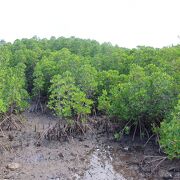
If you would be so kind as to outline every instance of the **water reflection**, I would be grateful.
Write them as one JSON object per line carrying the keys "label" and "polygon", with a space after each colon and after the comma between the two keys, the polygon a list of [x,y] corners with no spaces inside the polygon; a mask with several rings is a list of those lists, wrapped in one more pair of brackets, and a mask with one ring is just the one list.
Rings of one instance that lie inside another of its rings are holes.
{"label": "water reflection", "polygon": [[86,180],[106,180],[125,180],[125,178],[119,173],[115,172],[112,163],[112,158],[109,150],[103,149],[97,147],[93,152],[91,156],[90,162],[89,164],[89,168],[85,173],[83,179]]}

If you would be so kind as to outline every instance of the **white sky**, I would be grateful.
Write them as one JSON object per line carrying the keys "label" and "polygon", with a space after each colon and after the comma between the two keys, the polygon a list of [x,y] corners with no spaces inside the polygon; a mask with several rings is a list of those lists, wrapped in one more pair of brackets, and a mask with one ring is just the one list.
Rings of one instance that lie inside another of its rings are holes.
{"label": "white sky", "polygon": [[94,39],[100,42],[110,42],[113,44],[117,44],[124,47],[135,47],[138,45],[147,45],[156,47],[160,47],[180,43],[180,38],[177,37],[180,35],[180,0],[0,0],[0,39],[4,39],[7,41],[13,41],[18,38],[30,38],[36,35],[41,38],[54,36],[58,37],[63,36],[67,37],[74,36],[81,38],[87,38]]}

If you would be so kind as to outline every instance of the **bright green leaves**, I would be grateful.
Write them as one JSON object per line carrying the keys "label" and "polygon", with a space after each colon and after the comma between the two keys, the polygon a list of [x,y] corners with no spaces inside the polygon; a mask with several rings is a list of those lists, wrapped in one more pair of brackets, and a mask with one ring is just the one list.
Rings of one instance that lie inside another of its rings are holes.
{"label": "bright green leaves", "polygon": [[117,85],[120,81],[120,76],[118,71],[114,70],[109,70],[107,71],[102,71],[98,73],[98,90],[100,95],[102,92],[102,90],[106,90],[108,93],[112,87]]}
{"label": "bright green leaves", "polygon": [[[0,114],[3,113],[7,112],[6,111],[6,107],[3,101],[3,99],[0,99]],[[1,98],[2,98],[2,97],[1,96]]]}
{"label": "bright green leaves", "polygon": [[117,86],[114,86],[111,91],[111,110],[112,114],[119,116],[121,119],[128,120],[137,120],[146,112],[147,108],[145,105],[146,103],[147,105],[148,97],[147,89],[148,85],[148,78],[145,74],[144,69],[136,65],[133,65],[130,71],[130,73],[128,77],[127,82],[122,83]]}
{"label": "bright green leaves", "polygon": [[11,113],[15,110],[18,111],[20,111],[27,107],[28,104],[27,103],[28,94],[26,90],[25,89],[25,76],[24,72],[25,68],[24,64],[19,64],[15,67],[5,67],[7,68],[3,70],[2,68],[0,71],[0,78],[1,82],[0,87],[0,113],[4,113],[8,111]]}
{"label": "bright green leaves", "polygon": [[76,89],[75,85],[74,84],[74,80],[69,72],[66,72],[63,77],[60,75],[55,75],[51,81],[52,84],[50,88],[50,95],[48,104],[49,108],[55,111],[56,115],[60,116],[61,117],[70,117],[72,116],[71,111],[71,102],[72,94]]}
{"label": "bright green leaves", "polygon": [[150,64],[144,69],[146,69],[146,73],[149,77],[150,85],[148,89],[149,100],[148,104],[148,114],[151,119],[158,119],[162,120],[171,110],[176,102],[175,85],[174,80],[171,76],[164,72],[159,68],[154,65]]}
{"label": "bright green leaves", "polygon": [[108,115],[109,115],[110,106],[110,102],[107,91],[105,89],[104,91],[103,89],[102,94],[103,95],[99,96],[98,101],[98,110],[99,110],[103,112]]}
{"label": "bright green leaves", "polygon": [[88,97],[92,97],[97,90],[98,83],[97,80],[97,70],[93,67],[91,65],[87,64],[88,65],[84,65],[79,68],[75,74],[77,86],[84,92],[85,92]]}
{"label": "bright green leaves", "polygon": [[15,103],[17,107],[24,109],[27,105],[26,101],[28,97],[27,91],[23,88],[25,88],[25,78],[24,71],[25,67],[24,64],[18,64],[16,67],[7,69],[7,73],[6,80],[5,89],[6,89],[4,94],[5,94],[7,102],[7,104],[12,105]]}
{"label": "bright green leaves", "polygon": [[[111,103],[107,107],[112,115],[116,115],[123,120],[130,120],[137,121],[142,120],[150,126],[152,121],[153,123],[155,119],[162,120],[165,116],[172,108],[175,101],[175,97],[173,89],[173,78],[164,72],[161,71],[161,69],[153,65],[149,65],[145,68],[141,67],[137,65],[133,64],[131,67],[129,75],[121,75],[120,78],[121,83],[116,84],[112,86],[108,97],[110,99],[107,101]],[[105,101],[105,93],[99,100],[99,105],[102,105],[101,101]]]}
{"label": "bright green leaves", "polygon": [[75,116],[79,116],[89,114],[91,109],[92,101],[86,98],[86,97],[85,93],[79,90],[80,89],[75,86],[75,81],[70,72],[65,72],[62,76],[60,75],[55,75],[52,80],[51,82],[52,84],[50,88],[50,95],[48,105],[50,109],[54,110],[54,111],[58,116],[68,118]]}
{"label": "bright green leaves", "polygon": [[[37,96],[49,97],[49,103],[48,101],[49,106],[58,116],[67,117],[71,117],[77,115],[90,114],[91,110],[92,101],[85,97],[93,97],[97,90],[97,72],[95,68],[88,64],[84,65],[84,63],[88,61],[83,62],[84,58],[83,58],[71,53],[68,49],[64,48],[59,51],[50,54],[48,58],[44,57],[41,61],[38,62],[35,68],[34,75],[35,79],[34,80],[34,95]],[[47,90],[50,89],[50,91]]]}
{"label": "bright green leaves", "polygon": [[62,49],[58,52],[52,54],[52,56],[53,60],[56,62],[56,65],[59,71],[58,73],[62,75],[64,72],[68,71],[72,73],[74,75],[81,65],[83,65],[83,63],[81,57],[70,52],[68,49],[64,48]]}
{"label": "bright green leaves", "polygon": [[[106,89],[102,91],[102,95],[98,99],[98,109],[102,111],[109,116],[115,116],[119,117],[119,120],[128,122],[131,128],[135,126],[139,128],[141,133],[140,134],[141,137],[146,133],[145,130],[146,127],[149,131],[154,124],[157,126],[169,113],[172,109],[177,99],[176,92],[174,87],[175,83],[173,78],[161,69],[152,64],[150,64],[143,68],[135,64],[132,64],[128,75],[121,75],[114,79],[117,83],[112,83],[109,79],[102,76],[105,80],[103,80],[103,84]],[[177,107],[174,114],[173,112],[172,118],[173,120],[169,122],[167,120],[161,124],[160,132],[161,138],[160,142],[165,151],[169,156],[170,158],[177,157],[179,158],[180,140],[179,141],[180,133],[180,113]],[[121,134],[120,133],[116,133],[114,138],[119,139]],[[125,126],[128,128],[127,134],[130,131],[129,126]],[[109,81],[104,81],[107,79]]]}
{"label": "bright green leaves", "polygon": [[161,146],[168,155],[169,158],[171,159],[176,158],[180,158],[180,101],[179,99],[178,103],[173,112],[172,112],[170,117],[161,123],[161,126],[159,130],[160,134],[160,144]]}
{"label": "bright green leaves", "polygon": [[72,107],[75,113],[75,114],[79,116],[79,118],[84,117],[88,114],[92,113],[91,112],[91,107],[93,103],[93,101],[89,99],[87,99],[85,93],[79,90],[79,89],[75,89],[77,90],[72,94],[72,100],[71,98],[72,103]]}
{"label": "bright green leaves", "polygon": [[9,47],[4,46],[0,46],[0,68],[7,67],[9,64],[12,57],[12,53],[11,52],[8,48]]}
{"label": "bright green leaves", "polygon": [[35,79],[34,80],[34,84],[33,82],[34,87],[33,91],[34,95],[42,95],[46,96],[48,92],[48,89],[50,85],[50,81],[53,75],[55,75],[57,72],[57,66],[55,61],[54,61],[50,58],[43,58],[42,60],[38,62],[35,68],[34,73],[33,75]]}

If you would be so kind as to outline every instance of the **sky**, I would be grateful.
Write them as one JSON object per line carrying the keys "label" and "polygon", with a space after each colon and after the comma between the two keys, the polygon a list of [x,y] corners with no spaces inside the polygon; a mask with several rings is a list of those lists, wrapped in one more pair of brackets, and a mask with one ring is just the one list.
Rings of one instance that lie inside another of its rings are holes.
{"label": "sky", "polygon": [[5,41],[12,42],[17,39],[26,38],[30,38],[36,35],[40,38],[50,38],[51,36],[60,37],[60,36],[69,37],[73,36],[85,39],[94,39],[100,42],[110,42],[114,45],[116,44],[122,47],[132,48],[141,45],[159,47],[175,45],[180,42],[180,22],[180,0],[0,0],[0,39],[4,39]]}

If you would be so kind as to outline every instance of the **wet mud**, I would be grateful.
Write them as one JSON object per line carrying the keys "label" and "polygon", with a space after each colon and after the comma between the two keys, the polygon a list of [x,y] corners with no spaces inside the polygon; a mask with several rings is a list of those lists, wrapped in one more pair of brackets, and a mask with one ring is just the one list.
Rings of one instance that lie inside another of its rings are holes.
{"label": "wet mud", "polygon": [[[155,168],[159,161],[158,160],[159,157],[164,157],[164,154],[160,154],[158,147],[152,141],[145,147],[143,147],[144,143],[138,139],[134,142],[132,142],[130,137],[124,137],[124,139],[116,143],[111,136],[109,137],[100,132],[92,134],[68,139],[68,141],[56,141],[54,140],[50,141],[43,139],[41,143],[37,145],[38,136],[50,123],[55,124],[58,119],[49,115],[34,113],[29,113],[27,112],[23,114],[26,119],[24,126],[20,131],[4,131],[5,137],[0,136],[0,142],[5,148],[0,148],[0,179],[42,180],[72,180],[80,179],[85,180],[126,180],[161,179],[180,179],[180,162],[177,160],[172,161],[166,160],[156,168]],[[13,171],[7,168],[7,165],[13,162],[18,163],[21,167]]]}

